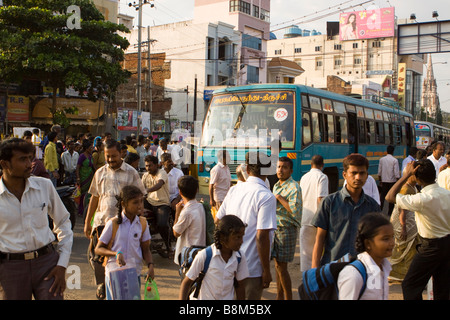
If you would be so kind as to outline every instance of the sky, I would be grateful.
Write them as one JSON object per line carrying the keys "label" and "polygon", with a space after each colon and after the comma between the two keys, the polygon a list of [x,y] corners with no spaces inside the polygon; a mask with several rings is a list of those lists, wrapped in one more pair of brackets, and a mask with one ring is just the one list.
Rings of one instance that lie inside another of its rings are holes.
{"label": "sky", "polygon": [[[271,29],[280,39],[283,35],[283,28],[293,25],[297,25],[302,29],[316,30],[326,35],[326,21],[339,21],[339,13],[344,12],[366,10],[374,6],[381,8],[390,7],[395,7],[395,14],[398,19],[408,19],[413,12],[416,16],[417,22],[428,22],[437,20],[431,16],[433,11],[437,11],[439,15],[438,19],[442,21],[450,20],[450,1],[446,0],[376,0],[372,1],[362,0],[317,0],[313,1],[303,0],[271,0],[270,18],[271,22]],[[143,26],[150,26],[193,19],[193,12],[194,0],[153,0],[154,8],[147,4],[143,6]],[[440,102],[442,111],[450,112],[450,53],[434,53],[432,57]],[[137,24],[137,12],[134,7],[129,7],[128,3],[138,3],[138,0],[120,0],[119,12],[136,17],[135,24]],[[436,62],[448,62],[447,64]],[[426,74],[425,68],[423,79]]]}

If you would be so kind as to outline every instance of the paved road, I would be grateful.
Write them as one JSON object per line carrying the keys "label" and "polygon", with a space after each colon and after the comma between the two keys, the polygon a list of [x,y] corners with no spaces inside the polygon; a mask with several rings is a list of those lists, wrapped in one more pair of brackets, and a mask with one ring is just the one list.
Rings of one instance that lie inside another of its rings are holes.
{"label": "paved road", "polygon": [[[83,234],[83,223],[82,219],[78,219],[74,231],[74,243],[67,276],[68,284],[65,295],[65,300],[96,300],[95,294],[96,288],[94,281],[92,269],[88,263],[86,254],[89,241]],[[174,300],[178,298],[180,282],[180,278],[178,274],[177,267],[173,261],[161,257],[157,254],[154,255],[155,269],[155,280],[158,286],[161,300]],[[298,299],[297,292],[297,288],[300,282],[299,247],[297,246],[294,262],[289,265],[289,269],[293,285],[293,293],[294,299]],[[263,300],[273,300],[276,296],[275,270],[272,262],[272,275],[273,281],[268,289],[264,291]],[[391,283],[389,300],[402,300],[401,289],[399,283]]]}

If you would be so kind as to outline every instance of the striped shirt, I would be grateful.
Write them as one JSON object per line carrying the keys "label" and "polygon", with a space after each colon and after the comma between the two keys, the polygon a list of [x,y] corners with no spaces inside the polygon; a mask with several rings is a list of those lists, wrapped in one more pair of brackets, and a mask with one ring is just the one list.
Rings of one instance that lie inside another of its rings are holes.
{"label": "striped shirt", "polygon": [[93,227],[105,225],[110,218],[117,216],[118,210],[116,206],[117,202],[116,195],[120,195],[122,188],[128,185],[134,185],[141,189],[145,196],[147,193],[136,169],[123,161],[122,164],[118,169],[114,170],[107,164],[98,169],[95,173],[88,192],[93,196],[99,197],[98,207],[95,213]]}
{"label": "striped shirt", "polygon": [[302,196],[301,189],[298,183],[291,177],[284,182],[278,181],[274,186],[273,191],[274,195],[278,194],[285,198],[289,202],[289,206],[292,212],[292,213],[287,210],[278,200],[277,203],[277,226],[287,227],[292,226],[299,227],[301,226],[302,204]]}

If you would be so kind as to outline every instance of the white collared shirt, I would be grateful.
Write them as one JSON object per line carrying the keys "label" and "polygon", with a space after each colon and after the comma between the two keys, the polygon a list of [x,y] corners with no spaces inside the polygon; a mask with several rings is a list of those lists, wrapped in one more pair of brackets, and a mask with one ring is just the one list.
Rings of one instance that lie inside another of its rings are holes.
{"label": "white collared shirt", "polygon": [[194,245],[202,246],[206,246],[206,228],[205,213],[203,205],[195,199],[193,199],[186,203],[180,214],[176,224],[173,226],[173,230],[180,235],[177,240],[174,259],[175,264],[179,264],[178,260],[178,256],[181,252],[182,248]]}
{"label": "white collared shirt", "polygon": [[445,157],[441,156],[441,157],[439,160],[435,158],[433,154],[431,154],[427,159],[431,161],[434,165],[436,170],[436,182],[438,177],[438,176],[440,172],[440,168],[447,163],[447,159]]}
{"label": "white collared shirt", "polygon": [[257,249],[257,245],[256,240],[257,230],[271,230],[271,242],[273,239],[273,232],[277,229],[276,206],[276,198],[264,182],[259,178],[253,176],[249,176],[245,183],[241,183],[234,186],[228,193],[224,201],[216,214],[216,218],[219,219],[228,214],[236,215],[247,225],[241,249],[247,260],[249,271],[249,277],[258,277],[262,276],[262,267]]}
{"label": "white collared shirt", "polygon": [[[137,216],[131,221],[127,218],[123,211],[121,214],[123,219],[117,230],[111,249],[113,251],[122,251],[127,267],[137,268],[138,274],[141,269],[143,257],[142,253],[141,242],[150,241],[151,237],[148,226],[142,235],[142,226],[140,220]],[[112,235],[112,220],[109,220],[106,224],[104,229],[99,239],[103,243],[107,244],[110,242]],[[120,267],[116,264],[116,256],[108,257],[108,262],[104,271],[108,273]]]}
{"label": "white collared shirt", "polygon": [[0,182],[0,252],[9,253],[22,253],[36,250],[49,244],[56,239],[49,225],[48,215],[52,218],[56,228],[55,232],[58,236],[58,241],[57,250],[59,254],[59,259],[57,264],[67,268],[69,261],[72,248],[73,239],[73,235],[69,213],[62,202],[55,188],[49,179],[40,177],[30,177],[26,180],[25,189],[20,200],[8,190],[4,184],[3,179]]}
{"label": "white collared shirt", "polygon": [[317,210],[318,204],[317,199],[321,197],[324,198],[329,194],[328,187],[328,178],[321,170],[316,168],[312,168],[309,172],[302,176],[299,184],[302,191],[302,218],[301,225],[311,225],[311,221]]}
{"label": "white collared shirt", "polygon": [[147,194],[146,190],[136,169],[123,161],[120,167],[116,170],[114,170],[107,164],[98,169],[95,173],[88,192],[93,196],[99,197],[99,200],[96,212],[94,218],[93,228],[104,225],[111,218],[117,215],[117,202],[116,195],[120,195],[122,188],[128,185],[133,185],[142,190],[143,195]]}
{"label": "white collared shirt", "polygon": [[218,162],[217,165],[212,168],[210,172],[210,184],[214,185],[214,200],[217,201],[222,202],[227,194],[230,188],[231,184],[231,176],[230,171],[228,166],[226,166],[220,162]]}
{"label": "white collared shirt", "polygon": [[385,155],[387,156],[382,157],[379,161],[378,174],[381,178],[381,182],[390,183],[396,182],[400,177],[399,168],[399,163],[397,159],[390,154]]}
{"label": "white collared shirt", "polygon": [[438,178],[438,182],[439,186],[446,189],[450,191],[450,166],[439,173]]}
{"label": "white collared shirt", "polygon": [[[244,255],[241,255],[241,260],[238,264],[238,254],[235,250],[227,262],[225,262],[221,255],[220,251],[213,243],[212,248],[212,256],[208,270],[205,275],[202,284],[198,298],[200,300],[234,300],[234,277],[238,281],[248,278],[248,268],[246,259]],[[203,269],[206,259],[206,250],[201,250],[196,256],[191,266],[186,275],[190,280],[195,280]]]}
{"label": "white collared shirt", "polygon": [[61,156],[61,160],[64,167],[65,172],[70,173],[71,173],[75,172],[77,165],[79,157],[79,156],[78,152],[74,151],[73,150],[73,154],[69,154],[71,153],[67,150],[68,151],[63,152]]}
{"label": "white collared shirt", "polygon": [[[365,290],[360,299],[361,300],[388,300],[389,288],[388,277],[392,268],[390,262],[385,258],[382,263],[382,268],[379,267],[367,252],[359,253],[357,258],[363,263],[366,269],[367,277],[366,286]],[[363,286],[363,279],[359,271],[355,267],[348,265],[343,268],[338,277],[339,300],[358,300],[361,289]]]}
{"label": "white collared shirt", "polygon": [[[368,177],[363,187],[364,193],[374,199],[380,205],[381,205],[379,192],[378,187],[374,178],[370,175],[368,175]],[[346,180],[344,178],[344,186],[348,185],[347,184]]]}
{"label": "white collared shirt", "polygon": [[436,182],[421,189],[421,192],[413,195],[407,195],[397,194],[396,199],[396,204],[400,208],[415,212],[415,216],[418,232],[421,237],[430,239],[446,237],[450,232],[450,191],[440,187]]}
{"label": "white collared shirt", "polygon": [[168,182],[170,198],[170,203],[174,199],[179,195],[178,182],[178,180],[185,174],[181,170],[175,167],[174,166],[168,174]]}

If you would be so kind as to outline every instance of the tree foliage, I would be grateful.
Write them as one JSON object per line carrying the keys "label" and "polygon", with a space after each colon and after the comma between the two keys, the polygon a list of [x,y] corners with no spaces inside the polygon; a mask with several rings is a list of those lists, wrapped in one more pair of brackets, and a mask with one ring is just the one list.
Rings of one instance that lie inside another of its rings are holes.
{"label": "tree foliage", "polygon": [[[94,102],[97,98],[97,91],[100,87],[102,93],[109,95],[130,77],[130,73],[122,69],[120,63],[124,58],[124,52],[129,45],[127,39],[119,35],[118,32],[130,32],[125,26],[107,21],[90,0],[4,0],[3,5],[0,9],[0,81],[21,83],[23,79],[33,79],[43,81],[54,89],[52,112],[56,113],[56,92],[58,88],[65,88],[72,86],[80,92],[87,92],[88,98]],[[70,5],[75,5],[79,7],[81,16],[79,29],[69,29],[68,20],[72,17],[72,12],[66,12]]]}

